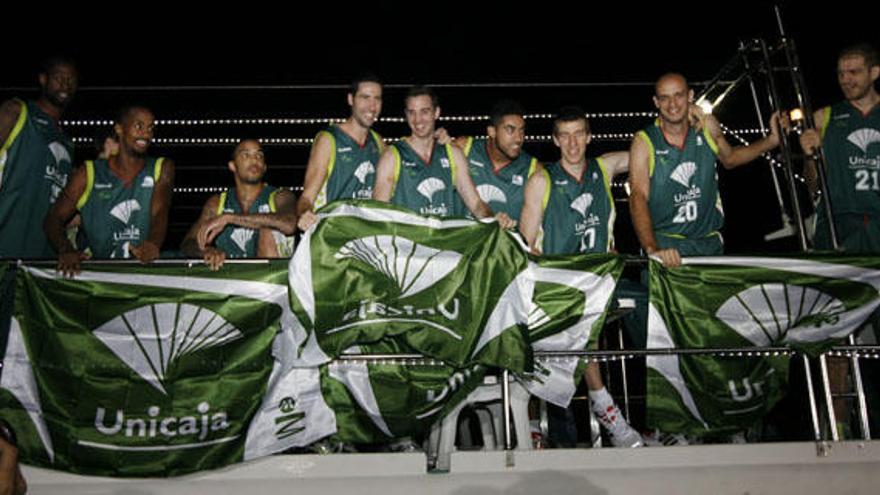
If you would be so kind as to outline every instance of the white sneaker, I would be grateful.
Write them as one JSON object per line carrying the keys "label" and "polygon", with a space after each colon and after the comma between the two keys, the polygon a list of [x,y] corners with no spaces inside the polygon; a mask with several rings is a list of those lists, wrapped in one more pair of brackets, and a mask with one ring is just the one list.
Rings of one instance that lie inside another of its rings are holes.
{"label": "white sneaker", "polygon": [[644,443],[641,435],[630,426],[619,409],[615,404],[611,404],[602,412],[594,411],[597,419],[601,425],[605,428],[614,447],[627,447],[631,448],[642,447]]}
{"label": "white sneaker", "polygon": [[651,447],[662,446],[685,446],[690,444],[690,443],[684,434],[678,434],[663,432],[655,429],[654,432],[644,436],[644,441],[646,445]]}
{"label": "white sneaker", "polygon": [[407,437],[406,438],[402,438],[388,445],[389,452],[402,453],[416,453],[423,452],[422,448],[417,445],[411,438]]}

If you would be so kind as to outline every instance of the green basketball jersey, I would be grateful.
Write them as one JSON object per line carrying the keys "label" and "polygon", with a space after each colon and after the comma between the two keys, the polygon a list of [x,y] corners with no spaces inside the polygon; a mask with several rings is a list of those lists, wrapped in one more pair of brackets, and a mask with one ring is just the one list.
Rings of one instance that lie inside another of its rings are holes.
{"label": "green basketball jersey", "polygon": [[457,166],[454,160],[450,144],[433,147],[430,163],[426,164],[405,140],[401,140],[391,146],[395,161],[394,176],[394,187],[391,202],[414,210],[423,215],[433,215],[443,217],[453,216],[456,191],[454,185],[455,170]]}
{"label": "green basketball jersey", "polygon": [[698,239],[717,235],[717,231],[722,227],[724,218],[720,195],[718,190],[716,164],[718,148],[706,128],[701,133],[690,127],[683,148],[667,143],[658,122],[654,124],[639,132],[638,136],[648,144],[650,155],[649,169],[650,179],[650,191],[649,208],[655,234],[659,243],[662,236],[691,239]]}
{"label": "green basketball jersey", "polygon": [[[537,166],[537,160],[526,152],[522,152],[517,158],[500,169],[496,172],[489,156],[487,139],[468,138],[464,152],[467,158],[470,175],[480,197],[495,213],[504,212],[513,219],[518,221],[523,207],[525,184]],[[471,213],[464,204],[459,195],[456,195],[456,215],[472,217]]]}
{"label": "green basketball jersey", "polygon": [[[829,191],[834,214],[852,214],[880,216],[880,107],[876,107],[866,116],[848,102],[844,101],[822,110],[824,121],[822,143],[827,162],[827,175]],[[824,217],[824,208],[820,207],[819,212]]]}
{"label": "green basketball jersey", "polygon": [[580,177],[573,177],[558,162],[547,166],[544,171],[547,186],[544,193],[543,204],[542,238],[541,243],[543,255],[555,255],[594,252],[599,253],[608,252],[614,245],[613,228],[616,214],[610,187],[610,180],[600,163],[600,159],[589,158]]}
{"label": "green basketball jersey", "polygon": [[375,131],[370,130],[368,138],[362,147],[356,141],[339,127],[331,124],[328,129],[319,133],[318,138],[322,134],[326,135],[330,140],[332,148],[331,157],[324,182],[315,200],[315,209],[319,208],[330,202],[341,199],[371,199],[375,179],[375,170],[383,148],[382,140]]}
{"label": "green basketball jersey", "polygon": [[85,236],[85,247],[90,250],[93,258],[131,258],[130,247],[138,245],[149,238],[151,218],[151,203],[154,187],[160,177],[164,158],[147,157],[144,167],[127,187],[110,169],[107,160],[86,161],[87,186],[77,203],[77,208],[82,216],[82,226]]}
{"label": "green basketball jersey", "polygon": [[25,103],[17,100],[21,106],[20,115],[6,141],[0,148],[0,257],[42,258],[56,256],[44,234],[42,227],[44,218],[66,183],[72,167],[73,146],[70,140],[48,115],[33,102]]}
{"label": "green basketball jersey", "polygon": [[[215,246],[226,253],[228,258],[252,258],[257,256],[257,248],[258,230],[234,225],[227,225],[215,240]],[[276,211],[275,202],[276,188],[266,184],[247,212],[249,214],[259,214],[272,213]],[[222,193],[220,199],[217,210],[218,215],[225,213],[239,214],[244,213],[237,197],[236,188],[233,187]]]}

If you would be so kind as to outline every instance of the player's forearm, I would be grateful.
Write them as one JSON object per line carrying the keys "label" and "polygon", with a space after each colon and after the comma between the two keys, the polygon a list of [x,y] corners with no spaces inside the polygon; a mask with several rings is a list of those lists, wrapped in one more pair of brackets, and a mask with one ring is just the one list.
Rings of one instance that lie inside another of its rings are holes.
{"label": "player's forearm", "polygon": [[485,202],[480,199],[474,199],[469,206],[469,210],[471,211],[475,218],[479,219],[486,218],[490,218],[494,216],[494,213],[491,209]]}
{"label": "player's forearm", "polygon": [[297,216],[293,211],[286,214],[282,213],[260,214],[228,214],[228,223],[247,228],[257,229],[266,228],[278,231],[286,235],[291,235],[295,232]]}
{"label": "player's forearm", "polygon": [[652,222],[646,199],[633,194],[630,198],[630,210],[634,229],[641,245],[645,252],[649,254],[657,249],[656,239],[653,230]]}
{"label": "player's forearm", "polygon": [[753,161],[765,153],[774,149],[778,145],[770,135],[747,146],[741,146],[734,148],[727,159],[723,161],[724,166],[729,169],[744,165]]}
{"label": "player's forearm", "polygon": [[76,250],[65,234],[64,221],[50,212],[44,219],[43,229],[49,243],[59,254],[71,252]]}
{"label": "player's forearm", "polygon": [[804,170],[803,168],[805,182],[811,195],[815,197],[819,189],[817,167],[817,163],[812,157],[807,157],[805,161]]}
{"label": "player's forearm", "polygon": [[167,234],[168,212],[154,212],[151,218],[150,227],[150,233],[146,241],[151,243],[156,246],[156,248],[161,249]]}
{"label": "player's forearm", "polygon": [[297,201],[297,206],[296,210],[297,216],[302,216],[304,213],[309,212],[314,210],[314,203],[312,199],[308,197],[304,194],[299,197]]}

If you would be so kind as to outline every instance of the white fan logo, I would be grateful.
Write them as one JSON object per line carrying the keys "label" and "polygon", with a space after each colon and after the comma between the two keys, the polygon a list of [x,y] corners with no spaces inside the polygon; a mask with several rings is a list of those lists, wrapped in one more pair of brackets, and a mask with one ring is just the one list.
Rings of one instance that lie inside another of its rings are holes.
{"label": "white fan logo", "polygon": [[840,315],[846,309],[841,301],[830,295],[809,287],[779,283],[772,283],[754,286],[731,297],[716,311],[716,316],[742,336],[757,346],[768,346],[772,344],[790,342],[793,332],[817,332],[825,326],[837,324]]}
{"label": "white fan logo", "polygon": [[433,203],[433,195],[438,192],[446,189],[446,187],[443,181],[437,178],[428,178],[422,181],[417,187],[418,192],[428,200],[428,201]]}
{"label": "white fan logo", "polygon": [[93,334],[100,340],[120,359],[151,385],[164,394],[168,394],[164,383],[169,370],[182,356],[225,344],[243,337],[243,333],[213,311],[193,305],[176,303],[163,303],[143,306],[120,315],[94,330]]}
{"label": "white fan logo", "polygon": [[591,205],[593,200],[593,196],[589,193],[584,193],[579,196],[570,204],[570,208],[579,213],[583,218],[587,218],[587,212]]}
{"label": "white fan logo", "polygon": [[501,189],[491,184],[483,184],[476,187],[479,197],[486,203],[495,202],[507,204],[507,197]]}
{"label": "white fan logo", "polygon": [[134,199],[130,199],[117,204],[112,208],[110,213],[124,224],[128,225],[134,212],[141,210],[141,207],[138,201]]}
{"label": "white fan logo", "polygon": [[848,137],[848,141],[858,147],[863,153],[867,154],[869,145],[880,142],[880,131],[872,128],[862,128],[851,133]]}
{"label": "white fan logo", "polygon": [[691,178],[692,178],[696,170],[696,166],[695,162],[685,162],[678,165],[671,175],[672,179],[685,187],[689,187]]}
{"label": "white fan logo", "polygon": [[238,246],[241,251],[247,251],[247,245],[251,240],[253,236],[255,231],[253,229],[245,228],[234,228],[231,237],[232,241]]}
{"label": "white fan logo", "polygon": [[364,161],[359,165],[354,173],[355,178],[356,177],[360,184],[365,184],[369,175],[374,173],[375,171],[374,165],[369,161]]}
{"label": "white fan logo", "polygon": [[335,255],[336,259],[354,258],[367,264],[395,282],[403,298],[416,294],[432,286],[454,270],[458,265],[462,255],[452,251],[436,249],[421,245],[407,238],[389,235],[382,235],[362,238],[347,242]]}
{"label": "white fan logo", "polygon": [[55,160],[56,165],[60,165],[63,161],[69,163],[72,161],[69,153],[67,148],[57,141],[50,143],[48,147]]}

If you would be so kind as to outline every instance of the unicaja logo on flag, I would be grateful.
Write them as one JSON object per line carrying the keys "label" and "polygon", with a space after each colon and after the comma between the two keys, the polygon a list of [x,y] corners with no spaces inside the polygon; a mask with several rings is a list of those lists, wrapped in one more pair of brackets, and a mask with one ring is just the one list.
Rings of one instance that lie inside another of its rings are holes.
{"label": "unicaja logo on flag", "polygon": [[716,313],[716,317],[729,326],[743,337],[757,346],[767,346],[778,343],[789,343],[794,332],[817,332],[828,326],[832,326],[838,323],[840,314],[847,310],[842,302],[829,294],[808,287],[778,283],[771,283],[754,286],[738,293],[723,303]]}
{"label": "unicaja logo on flag", "polygon": [[392,235],[382,235],[362,238],[347,242],[334,256],[339,260],[349,258],[364,263],[394,283],[399,293],[395,300],[381,302],[372,298],[362,299],[356,308],[342,315],[342,325],[325,332],[331,334],[362,325],[383,324],[395,321],[423,324],[426,329],[439,330],[457,341],[463,338],[456,331],[433,320],[434,317],[441,316],[448,321],[456,321],[460,314],[460,299],[454,296],[439,303],[432,299],[429,306],[420,306],[399,302],[409,297],[416,295],[434,286],[457,268],[462,255],[453,251],[441,250],[418,244],[409,239]]}
{"label": "unicaja logo on flag", "polygon": [[462,255],[452,251],[436,249],[421,245],[407,238],[389,235],[381,235],[362,238],[347,242],[335,255],[336,259],[352,258],[362,261],[395,282],[400,292],[400,298],[405,298],[418,293],[430,287],[450,273],[457,267]]}
{"label": "unicaja logo on flag", "polygon": [[102,342],[120,359],[151,385],[163,394],[168,395],[165,382],[169,371],[181,357],[243,338],[242,332],[213,311],[195,305],[176,303],[162,303],[143,306],[120,315],[94,330],[93,334]]}

